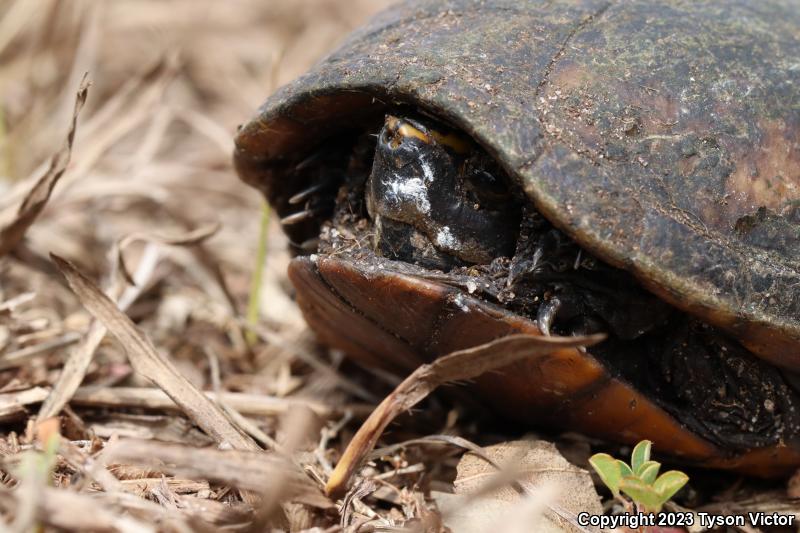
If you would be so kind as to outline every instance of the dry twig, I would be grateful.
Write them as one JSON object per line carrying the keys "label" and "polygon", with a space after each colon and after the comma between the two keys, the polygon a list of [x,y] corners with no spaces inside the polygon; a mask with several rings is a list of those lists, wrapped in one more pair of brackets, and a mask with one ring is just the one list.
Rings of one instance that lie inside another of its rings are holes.
{"label": "dry twig", "polygon": [[326,486],[326,492],[333,497],[343,495],[349,481],[364,459],[372,450],[386,427],[400,414],[408,410],[421,401],[437,388],[445,383],[472,379],[491,370],[504,367],[525,358],[554,352],[558,350],[592,345],[603,339],[603,334],[584,337],[549,337],[526,335],[512,335],[475,347],[454,352],[440,358],[429,364],[422,365],[404,380],[391,394],[387,396],[364,423],[349,444]]}

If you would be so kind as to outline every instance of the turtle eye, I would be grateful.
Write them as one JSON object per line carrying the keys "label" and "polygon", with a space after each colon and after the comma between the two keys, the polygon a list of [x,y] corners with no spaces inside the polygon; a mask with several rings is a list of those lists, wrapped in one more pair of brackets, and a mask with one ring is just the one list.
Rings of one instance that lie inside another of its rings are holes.
{"label": "turtle eye", "polygon": [[473,176],[472,181],[477,187],[485,193],[496,195],[505,195],[507,190],[503,183],[492,174],[485,170],[478,170]]}
{"label": "turtle eye", "polygon": [[431,144],[432,139],[424,130],[405,120],[402,120],[392,116],[387,116],[381,136],[381,143],[389,148],[393,150],[398,149],[406,139],[413,140],[427,144]]}
{"label": "turtle eye", "polygon": [[469,170],[464,184],[467,193],[473,202],[482,206],[498,206],[508,201],[510,197],[507,186],[492,173],[483,169],[472,169],[471,173]]}
{"label": "turtle eye", "polygon": [[391,149],[397,149],[400,145],[402,141],[401,137],[398,133],[397,129],[392,128],[388,127],[384,127],[382,130],[380,140],[381,144],[390,148]]}

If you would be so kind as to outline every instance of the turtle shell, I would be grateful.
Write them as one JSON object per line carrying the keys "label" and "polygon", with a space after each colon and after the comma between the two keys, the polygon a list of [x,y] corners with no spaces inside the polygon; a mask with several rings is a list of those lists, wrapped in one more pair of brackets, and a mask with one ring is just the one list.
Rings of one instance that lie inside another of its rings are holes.
{"label": "turtle shell", "polygon": [[[377,130],[387,110],[403,105],[440,119],[468,134],[498,161],[548,220],[602,260],[633,274],[647,288],[675,306],[729,332],[755,354],[786,369],[800,370],[800,53],[800,13],[792,0],[633,1],[419,0],[402,3],[380,15],[309,72],[268,99],[256,117],[241,128],[236,137],[235,165],[243,180],[263,190],[281,216],[296,210],[290,197],[308,185],[289,171],[321,146],[352,130]],[[321,304],[330,285],[320,269],[305,260],[294,264],[292,277],[318,299],[299,297],[312,324],[334,320],[332,308],[345,315],[360,305]],[[351,281],[348,291],[375,291],[375,279],[341,261],[332,269]],[[319,218],[285,228],[294,243],[318,233]],[[397,348],[375,343],[348,347],[364,360]],[[676,443],[676,451],[703,460],[718,453],[705,442],[703,449]],[[783,451],[775,464],[798,463],[797,451]],[[627,440],[648,432],[631,429]],[[497,336],[500,329],[487,328],[486,336]],[[612,432],[625,432],[626,422]],[[776,454],[761,449],[759,457]]]}

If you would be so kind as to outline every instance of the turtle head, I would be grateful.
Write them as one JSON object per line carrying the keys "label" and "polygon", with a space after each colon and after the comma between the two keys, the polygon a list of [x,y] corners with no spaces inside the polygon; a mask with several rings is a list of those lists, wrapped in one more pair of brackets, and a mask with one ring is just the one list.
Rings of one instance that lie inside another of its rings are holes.
{"label": "turtle head", "polygon": [[445,270],[459,265],[491,262],[496,257],[513,255],[519,224],[519,204],[510,193],[500,171],[464,136],[423,120],[397,117],[389,115],[379,135],[371,173],[366,188],[368,211],[375,224],[375,249],[387,257]]}

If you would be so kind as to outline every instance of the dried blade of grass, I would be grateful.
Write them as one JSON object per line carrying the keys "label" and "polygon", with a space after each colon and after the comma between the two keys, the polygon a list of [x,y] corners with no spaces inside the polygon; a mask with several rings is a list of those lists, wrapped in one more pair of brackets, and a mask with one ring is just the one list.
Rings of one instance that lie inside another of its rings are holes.
{"label": "dried blade of grass", "polygon": [[[284,398],[257,394],[230,392],[222,392],[219,399],[246,416],[261,417],[282,415],[297,407],[309,408],[318,416],[326,419],[339,417],[348,411],[357,416],[365,417],[372,411],[372,407],[365,404],[356,404],[333,406],[312,400]],[[170,411],[178,408],[161,389],[130,387],[99,388],[95,387],[80,387],[72,399],[75,404],[90,406],[147,408],[149,409]],[[206,392],[206,396],[213,401],[218,398],[214,393]]]}
{"label": "dried blade of grass", "polygon": [[[48,525],[60,530],[71,531],[113,531],[123,533],[141,533],[154,532],[160,530],[154,525],[148,525],[145,521],[133,518],[122,513],[116,513],[109,509],[109,502],[104,493],[98,493],[92,496],[71,491],[44,486],[41,490],[41,497],[37,499],[35,510],[37,519]],[[9,494],[0,493],[4,497],[8,497],[8,500],[13,501]],[[32,530],[42,530],[41,526]],[[153,503],[149,505],[158,508]]]}
{"label": "dried blade of grass", "polygon": [[163,146],[165,136],[174,119],[174,113],[168,106],[164,105],[155,110],[141,142],[136,152],[131,158],[130,166],[132,175],[136,176],[151,163],[153,162],[159,150]]}
{"label": "dried blade of grass", "polygon": [[[131,517],[136,526],[122,530],[118,522],[116,527],[104,527],[104,521],[98,521],[97,525],[91,523],[91,515],[71,518],[79,524],[83,523],[82,527],[62,527],[46,528],[45,531],[57,531],[74,532],[85,531],[98,532],[135,531],[144,533],[150,531],[178,533],[212,533],[220,530],[210,526],[205,519],[209,514],[212,519],[216,517],[197,506],[193,509],[168,509],[154,502],[133,494],[123,492],[107,493],[97,492],[92,494],[78,493],[72,496],[86,498],[86,505],[93,504],[102,509],[105,516],[117,516],[120,520],[125,517]],[[66,526],[70,523],[70,517],[57,515]],[[56,498],[56,504],[68,504],[69,500]],[[219,503],[209,500],[200,500],[204,503],[214,504]],[[65,515],[70,512],[71,507],[60,512]],[[63,490],[49,489],[55,492],[68,492]],[[43,511],[50,509],[49,505],[44,507]],[[217,512],[213,514],[218,516],[223,513]],[[50,524],[58,527],[58,522]],[[84,507],[79,505],[75,511]],[[47,523],[52,523],[48,518]]]}
{"label": "dried blade of grass", "polygon": [[[179,67],[177,55],[173,54],[162,58],[144,71],[133,74],[131,79],[127,81],[96,111],[82,125],[82,139],[80,150],[76,151],[70,174],[62,180],[62,189],[68,189],[72,183],[83,178],[111,147],[136,128],[151,115],[153,107],[159,102],[163,100],[163,96]],[[30,176],[15,186],[0,199],[0,205],[5,206],[12,205],[27,193],[28,183],[43,170],[44,164],[37,167]],[[41,127],[36,123],[30,127]]]}
{"label": "dried blade of grass", "polygon": [[222,397],[222,392],[219,359],[215,351],[210,347],[205,347],[205,352],[209,361],[211,382],[214,395],[213,400],[237,425],[240,428],[258,442],[265,448],[280,452],[285,454],[285,451],[280,444],[264,432],[255,424],[246,418],[234,408],[226,403]]}
{"label": "dried blade of grass", "polygon": [[454,352],[440,358],[429,364],[422,365],[410,375],[387,396],[363,424],[349,444],[326,485],[326,492],[332,496],[339,496],[343,494],[351,477],[361,465],[363,460],[373,449],[378,439],[391,421],[421,401],[438,387],[449,382],[469,380],[491,370],[501,368],[528,357],[550,353],[563,349],[589,346],[601,341],[605,336],[597,335],[581,337],[548,337],[528,335],[511,335],[479,346]]}
{"label": "dried blade of grass", "polygon": [[205,448],[196,448],[178,444],[169,444],[147,440],[127,439],[109,445],[103,453],[102,457],[106,464],[119,463],[145,465],[166,473],[194,479],[206,480],[236,487],[245,490],[262,492],[272,488],[279,479],[284,487],[277,487],[286,500],[301,502],[320,508],[330,508],[332,504],[310,478],[288,459],[276,453],[233,450],[224,451]]}
{"label": "dried blade of grass", "polygon": [[[121,80],[121,84],[87,120],[83,130],[87,137],[93,137],[108,129],[121,119],[125,119],[128,113],[135,111],[142,105],[138,102],[144,98],[148,102],[163,102],[162,93],[158,91],[164,84],[168,84],[178,67],[178,58],[173,54],[160,54],[156,59],[130,75],[127,79]],[[151,116],[154,105],[148,105],[149,112],[147,116]],[[147,94],[151,89],[156,91],[154,95]]]}
{"label": "dried blade of grass", "polygon": [[231,423],[221,409],[196,388],[168,361],[161,356],[149,340],[117,306],[88,279],[66,260],[52,254],[51,257],[66,278],[69,285],[89,312],[102,322],[117,339],[124,348],[135,371],[159,386],[178,405],[189,418],[206,432],[220,445],[224,444],[240,450],[260,450],[257,444]]}
{"label": "dried blade of grass", "polygon": [[156,478],[143,478],[124,480],[119,482],[126,491],[143,495],[149,490],[164,482],[169,486],[170,490],[177,494],[192,494],[202,490],[210,490],[210,484],[206,481],[196,481],[187,479],[175,478],[166,479],[161,476]]}
{"label": "dried blade of grass", "polygon": [[89,84],[86,74],[81,82],[76,96],[71,123],[67,136],[60,150],[52,156],[48,169],[29,191],[18,208],[12,206],[0,212],[0,257],[12,251],[23,238],[27,230],[34,222],[45,206],[56,184],[63,175],[70,161],[77,124],[78,117],[86,101]]}
{"label": "dried blade of grass", "polygon": [[84,72],[95,72],[99,70],[96,62],[102,24],[102,4],[90,3],[75,7],[77,40],[68,75],[64,78],[64,86],[57,100],[59,102],[52,114],[59,122],[69,116],[69,109],[68,105],[69,89],[79,83],[85,76]]}
{"label": "dried blade of grass", "polygon": [[0,315],[5,315],[14,312],[16,308],[29,302],[36,298],[36,292],[26,292],[13,297],[0,303]]}
{"label": "dried blade of grass", "polygon": [[149,523],[154,524],[158,531],[173,531],[177,533],[196,533],[208,531],[216,531],[203,522],[198,523],[194,518],[204,513],[181,509],[182,514],[175,513],[153,502],[127,492],[114,492],[112,493],[94,493],[92,497],[105,507],[119,508],[129,514]]}
{"label": "dried blade of grass", "polygon": [[190,515],[192,528],[191,533],[216,533],[223,531],[240,530],[251,518],[253,512],[247,504],[237,504],[192,496],[177,494],[176,498],[179,510],[183,513]]}
{"label": "dried blade of grass", "polygon": [[33,387],[33,388],[12,392],[0,394],[0,422],[4,422],[15,418],[26,413],[26,406],[43,401],[49,393],[48,389],[41,387]]}
{"label": "dried blade of grass", "polygon": [[17,0],[8,8],[0,21],[0,53],[4,50],[9,43],[13,41],[17,34],[26,28],[30,20],[37,12],[41,10],[42,6],[35,2],[30,2],[26,0]]}
{"label": "dried blade of grass", "polygon": [[[272,484],[266,487],[261,493],[261,501],[254,518],[246,531],[255,533],[269,529],[268,525],[277,523],[290,517],[297,502],[287,499],[287,483],[291,482],[291,470],[283,470],[277,471],[272,479]],[[301,408],[288,413],[281,418],[280,425],[283,435],[279,453],[288,461],[295,465],[300,471],[304,467],[296,461],[295,452],[299,450],[302,443],[308,441],[314,426],[314,417],[310,410]],[[323,495],[326,506],[333,506],[332,502]],[[305,479],[311,483],[310,476]]]}
{"label": "dried blade of grass", "polygon": [[[217,222],[195,229],[194,232],[197,238],[193,241],[179,242],[165,242],[165,244],[171,244],[185,248],[170,249],[172,259],[186,270],[207,292],[211,297],[225,304],[233,317],[239,317],[237,301],[230,290],[224,274],[220,265],[224,262],[206,244],[206,240],[215,235],[222,227],[221,223]],[[162,205],[158,207],[167,211],[170,216],[188,228],[195,224],[181,209],[165,209]],[[244,334],[238,324],[232,321],[231,334],[231,340],[236,348],[244,348]],[[209,235],[202,236],[205,230]],[[219,226],[214,231],[215,224]]]}
{"label": "dried blade of grass", "polygon": [[182,120],[196,131],[201,134],[218,147],[220,151],[227,159],[234,149],[233,139],[228,128],[224,127],[207,115],[190,108],[179,108],[174,110],[178,118]]}
{"label": "dried blade of grass", "polygon": [[[285,414],[291,410],[300,407],[308,408],[322,419],[337,419],[347,414],[361,419],[366,418],[373,410],[373,406],[366,404],[346,404],[338,406],[303,398],[286,398],[257,394],[233,392],[223,392],[218,396],[211,392],[203,392],[211,401],[220,400],[243,415],[253,417],[272,417]],[[138,387],[108,387],[86,386],[77,389],[70,400],[71,405],[95,407],[146,409],[165,412],[182,411],[162,389]],[[34,387],[29,389],[12,392],[0,393],[0,422],[10,420],[26,413],[26,407],[44,401],[52,391],[47,387]]]}
{"label": "dried blade of grass", "polygon": [[368,457],[370,460],[379,458],[383,456],[389,455],[409,446],[416,445],[428,445],[432,444],[441,445],[448,445],[460,448],[472,452],[481,457],[488,463],[498,468],[494,461],[484,453],[482,448],[476,444],[462,437],[453,435],[437,434],[414,439],[412,439],[373,450]]}
{"label": "dried blade of grass", "polygon": [[[57,415],[79,387],[84,378],[95,352],[107,333],[107,329],[100,320],[94,319],[79,345],[70,354],[50,394],[41,407],[36,419],[41,420]],[[132,276],[131,285],[125,290],[117,303],[121,311],[127,309],[139,296],[143,287],[154,271],[158,258],[157,248],[151,245],[146,248],[139,263],[136,273]],[[117,268],[122,268],[121,263],[116,262]],[[112,271],[112,281],[114,276]]]}
{"label": "dried blade of grass", "polygon": [[[81,450],[68,440],[62,438],[59,445],[58,452],[63,462],[69,465],[73,469],[83,475],[85,480],[94,480],[101,488],[107,492],[123,491],[124,487],[116,477],[102,464],[96,461],[87,453]],[[50,418],[38,423],[37,428],[43,424],[50,420],[54,420],[56,424],[59,424],[58,419]]]}
{"label": "dried blade of grass", "polygon": [[[288,341],[279,334],[271,331],[266,328],[251,324],[244,320],[238,320],[240,325],[256,334],[261,340],[269,344],[274,345],[294,355],[315,370],[328,377],[341,386],[343,390],[365,401],[377,402],[376,396],[358,383],[339,372],[310,351],[302,348],[298,343]],[[395,381],[392,385],[397,385]]]}
{"label": "dried blade of grass", "polygon": [[44,341],[0,356],[0,370],[21,366],[25,364],[32,359],[43,355],[53,350],[74,344],[80,340],[81,336],[75,332],[68,332],[53,339]]}
{"label": "dried blade of grass", "polygon": [[218,405],[234,423],[246,433],[258,442],[265,448],[284,453],[285,451],[280,444],[264,432],[253,422],[244,417],[243,415],[229,405],[219,400],[219,396],[216,396]]}
{"label": "dried blade of grass", "polygon": [[237,349],[241,348],[240,353],[244,351],[245,345],[243,332],[234,319],[240,315],[237,300],[231,291],[226,280],[225,275],[220,265],[225,261],[220,257],[204,242],[200,242],[188,248],[171,248],[171,259],[184,269],[208,294],[211,298],[226,306],[231,316],[231,332],[237,332],[236,338],[230,339]]}
{"label": "dried blade of grass", "polygon": [[[93,118],[102,117],[106,119],[103,123],[93,120],[85,126],[85,142],[82,142],[82,148],[76,159],[74,171],[67,180],[67,185],[76,180],[82,179],[86,174],[101,158],[117,142],[136,128],[150,116],[155,105],[162,100],[163,96],[179,67],[177,57],[171,56],[165,58],[149,71],[142,74],[138,80],[138,88],[131,93],[131,98],[121,104],[123,112],[108,116],[99,112]],[[112,106],[113,98],[105,105]]]}
{"label": "dried blade of grass", "polygon": [[116,248],[117,252],[116,260],[119,267],[120,272],[131,285],[137,285],[137,282],[131,274],[127,267],[124,257],[123,252],[131,243],[138,241],[142,241],[156,244],[180,246],[190,246],[200,244],[215,235],[220,229],[222,225],[218,222],[211,222],[181,235],[163,235],[144,233],[136,233],[123,237],[118,243]]}
{"label": "dried blade of grass", "polygon": [[[340,519],[340,528],[345,531],[358,531],[362,526],[352,527],[352,516],[357,508],[360,513],[365,514],[371,519],[377,518],[376,513],[362,502],[362,498],[374,492],[378,487],[376,483],[371,479],[364,480],[351,490],[344,498],[341,506]],[[412,533],[413,529],[407,532]]]}

